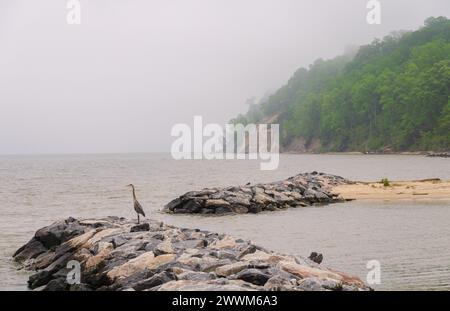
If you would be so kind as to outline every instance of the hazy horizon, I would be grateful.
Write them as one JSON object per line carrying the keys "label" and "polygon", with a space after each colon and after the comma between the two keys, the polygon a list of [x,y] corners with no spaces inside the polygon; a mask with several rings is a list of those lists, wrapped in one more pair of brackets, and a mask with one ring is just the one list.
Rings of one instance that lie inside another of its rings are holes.
{"label": "hazy horizon", "polygon": [[194,115],[203,115],[204,122],[222,124],[247,109],[246,100],[268,94],[281,87],[298,68],[307,66],[320,58],[329,59],[344,53],[347,48],[367,44],[396,30],[416,30],[428,16],[450,16],[450,3],[446,0],[420,1],[380,1],[382,6],[381,25],[370,25],[366,23],[367,0],[335,1],[331,0],[309,1],[284,0],[278,1],[193,1],[168,0],[126,2],[115,0],[81,1],[81,25],[67,25],[66,20],[66,1],[46,0],[38,2],[0,0],[0,154],[94,154],[117,153],[168,153],[173,140],[169,131],[176,122],[192,124]]}

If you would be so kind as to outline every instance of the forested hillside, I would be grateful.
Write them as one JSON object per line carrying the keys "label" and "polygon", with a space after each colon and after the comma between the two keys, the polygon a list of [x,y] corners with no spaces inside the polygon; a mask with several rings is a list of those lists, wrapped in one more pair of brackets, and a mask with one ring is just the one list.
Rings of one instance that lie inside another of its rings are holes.
{"label": "forested hillside", "polygon": [[231,122],[240,123],[260,123],[268,120],[280,124],[282,148],[287,151],[383,151],[450,150],[450,20],[444,17],[426,19],[424,27],[414,32],[398,32],[359,48],[356,54],[340,56],[330,60],[318,60],[307,69],[303,68],[296,71],[287,84],[270,96],[251,106],[246,114],[238,116]]}

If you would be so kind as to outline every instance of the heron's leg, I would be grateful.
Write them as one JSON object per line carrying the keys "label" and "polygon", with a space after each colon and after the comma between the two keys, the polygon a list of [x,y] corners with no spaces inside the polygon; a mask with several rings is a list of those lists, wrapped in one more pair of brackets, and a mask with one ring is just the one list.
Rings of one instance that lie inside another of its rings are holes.
{"label": "heron's leg", "polygon": [[137,213],[138,221],[138,225],[140,222],[139,213]]}

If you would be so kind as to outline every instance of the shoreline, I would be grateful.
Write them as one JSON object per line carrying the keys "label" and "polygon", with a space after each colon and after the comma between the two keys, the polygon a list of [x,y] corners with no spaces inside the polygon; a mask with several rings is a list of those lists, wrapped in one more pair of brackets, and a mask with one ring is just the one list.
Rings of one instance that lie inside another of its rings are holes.
{"label": "shoreline", "polygon": [[443,152],[421,151],[414,151],[392,152],[366,152],[354,151],[332,152],[308,152],[286,151],[281,151],[280,154],[299,155],[362,155],[381,155],[379,156],[388,155],[413,156],[421,156],[435,158],[446,158],[450,157],[450,152]]}
{"label": "shoreline", "polygon": [[393,201],[403,201],[407,200],[412,201],[450,201],[450,181],[444,181],[437,179],[431,179],[408,181],[388,181],[389,185],[384,186],[382,182],[356,182],[349,184],[336,185],[332,190],[337,194],[348,200],[365,200],[378,201],[382,200]]}

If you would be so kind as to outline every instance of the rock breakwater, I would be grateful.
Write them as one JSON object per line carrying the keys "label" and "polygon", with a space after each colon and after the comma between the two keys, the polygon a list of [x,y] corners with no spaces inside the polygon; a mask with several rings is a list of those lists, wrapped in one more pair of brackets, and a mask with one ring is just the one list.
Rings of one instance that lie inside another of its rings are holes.
{"label": "rock breakwater", "polygon": [[240,186],[234,186],[222,188],[206,188],[202,190],[188,192],[168,203],[164,208],[164,212],[180,214],[186,213],[191,214],[219,214],[236,213],[240,214],[245,213],[258,213],[264,211],[274,211],[284,209],[291,207],[300,207],[320,203],[327,203],[340,202],[345,200],[332,192],[332,187],[345,184],[352,183],[350,181],[339,176],[315,172],[296,175],[285,180],[271,183]]}
{"label": "rock breakwater", "polygon": [[[155,220],[150,220],[139,225],[132,221],[116,217],[79,220],[72,218],[57,222],[37,231],[32,239],[14,253],[14,259],[26,269],[36,271],[29,279],[28,284],[31,289],[54,290],[146,290],[158,291],[173,290],[179,291],[186,290],[208,291],[215,290],[296,290],[370,290],[360,279],[325,267],[309,259],[296,256],[276,253],[247,241],[227,235],[200,230],[174,227]],[[80,280],[74,284],[67,283],[67,276],[73,267],[67,264],[74,261],[80,265]]]}

